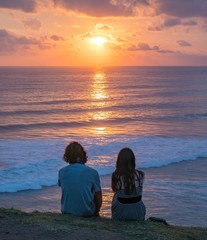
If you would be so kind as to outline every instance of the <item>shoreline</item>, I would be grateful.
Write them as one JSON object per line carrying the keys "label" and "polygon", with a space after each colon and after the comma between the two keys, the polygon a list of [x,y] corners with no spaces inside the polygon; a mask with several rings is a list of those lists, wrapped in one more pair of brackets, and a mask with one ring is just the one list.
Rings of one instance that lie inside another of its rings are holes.
{"label": "shoreline", "polygon": [[[151,216],[164,218],[170,224],[184,226],[194,226],[207,227],[207,221],[205,213],[207,212],[207,207],[205,204],[207,200],[207,190],[205,190],[207,183],[206,177],[207,173],[207,161],[206,157],[201,159],[178,162],[163,167],[143,169],[145,173],[145,179],[143,195],[143,200],[147,209],[146,219]],[[28,212],[36,211],[45,212],[60,212],[60,205],[61,191],[58,186],[54,186],[50,187],[45,187],[39,190],[29,190],[12,193],[0,193],[0,207],[9,208],[16,208]],[[103,176],[100,176],[103,195],[103,203],[100,214],[103,217],[111,218],[110,206],[113,194],[110,187],[111,183],[110,175]]]}

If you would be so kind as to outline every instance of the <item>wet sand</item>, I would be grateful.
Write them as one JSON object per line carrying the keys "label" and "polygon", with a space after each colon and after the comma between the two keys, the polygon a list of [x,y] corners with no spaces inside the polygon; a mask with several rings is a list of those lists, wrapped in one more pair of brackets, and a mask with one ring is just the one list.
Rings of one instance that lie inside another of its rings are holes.
{"label": "wet sand", "polygon": [[[207,227],[207,217],[206,219],[207,207],[206,203],[207,201],[207,159],[202,158],[192,161],[185,161],[178,163],[171,164],[167,166],[156,168],[143,169],[146,175],[143,196],[143,200],[147,208],[147,218],[151,216],[161,217],[167,220],[169,224],[188,226],[200,226]],[[51,187],[45,187],[40,190],[31,190],[14,193],[0,193],[0,207],[4,207],[8,208],[12,207],[26,211],[45,211],[60,212],[60,202],[61,192],[59,186],[55,186]],[[101,176],[101,182],[103,193],[103,203],[100,215],[111,218],[110,206],[113,193],[110,187],[110,175],[105,176]]]}

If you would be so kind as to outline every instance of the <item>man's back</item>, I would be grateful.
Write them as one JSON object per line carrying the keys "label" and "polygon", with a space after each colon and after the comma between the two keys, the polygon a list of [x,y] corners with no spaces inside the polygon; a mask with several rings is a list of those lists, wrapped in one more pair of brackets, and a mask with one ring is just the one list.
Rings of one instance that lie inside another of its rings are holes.
{"label": "man's back", "polygon": [[61,186],[62,192],[61,205],[61,209],[62,213],[69,213],[80,216],[91,216],[96,212],[96,207],[94,201],[94,196],[95,192],[101,191],[100,182],[99,177],[97,171],[89,167],[84,164],[78,163],[73,163],[59,170],[59,185]]}

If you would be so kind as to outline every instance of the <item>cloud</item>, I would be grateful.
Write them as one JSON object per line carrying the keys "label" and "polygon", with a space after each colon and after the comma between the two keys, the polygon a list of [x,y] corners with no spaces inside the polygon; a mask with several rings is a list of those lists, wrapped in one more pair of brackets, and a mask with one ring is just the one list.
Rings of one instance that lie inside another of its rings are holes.
{"label": "cloud", "polygon": [[11,9],[21,10],[25,12],[34,12],[37,6],[37,2],[34,0],[0,0],[0,8],[4,8]]}
{"label": "cloud", "polygon": [[179,18],[169,17],[164,19],[162,24],[158,25],[149,26],[148,29],[150,31],[161,31],[165,28],[170,28],[178,26],[193,27],[199,24],[196,21],[192,20],[183,20]]}
{"label": "cloud", "polygon": [[65,39],[63,37],[56,35],[52,35],[50,38],[54,41],[63,41]]}
{"label": "cloud", "polygon": [[207,17],[207,1],[205,0],[155,0],[155,1],[157,4],[157,13],[162,14],[162,13],[167,15],[172,16],[183,18],[188,17]]}
{"label": "cloud", "polygon": [[118,16],[132,16],[137,8],[137,7],[141,6],[145,5],[144,6],[148,5],[148,0],[53,0],[56,6],[60,6],[68,10],[69,10],[85,14],[91,16],[97,17]]}
{"label": "cloud", "polygon": [[197,22],[193,20],[183,21],[182,19],[178,18],[167,18],[166,20],[165,18],[164,24],[163,22],[164,27],[172,27],[180,25],[185,26],[196,26],[197,24]]}
{"label": "cloud", "polygon": [[0,55],[12,54],[13,53],[20,50],[23,51],[32,49],[33,47],[37,47],[40,49],[47,49],[51,47],[48,43],[45,42],[45,39],[40,39],[40,40],[35,38],[23,36],[17,36],[13,33],[9,32],[8,31],[4,29],[0,29]]}
{"label": "cloud", "polygon": [[193,20],[188,20],[190,21],[185,21],[181,24],[184,26],[195,26],[199,24],[197,22]]}
{"label": "cloud", "polygon": [[203,23],[202,28],[206,33],[207,31],[207,18],[206,21]]}
{"label": "cloud", "polygon": [[92,30],[84,33],[79,34],[78,36],[77,34],[77,38],[84,40],[84,39],[91,38],[98,36],[101,36],[107,39],[108,43],[110,40],[110,42],[114,40],[114,37],[108,32],[113,31],[113,28],[114,30],[113,26],[109,25],[109,24],[97,23],[93,28]]}
{"label": "cloud", "polygon": [[179,25],[181,25],[181,20],[178,18],[169,18],[165,20],[163,24],[165,27],[171,27]]}
{"label": "cloud", "polygon": [[131,46],[126,50],[131,51],[153,51],[161,53],[178,53],[177,51],[165,50],[160,49],[160,47],[156,45],[152,47],[151,47],[146,43],[140,43],[137,45],[133,45]]}
{"label": "cloud", "polygon": [[79,25],[72,25],[72,28],[78,29],[82,27]]}
{"label": "cloud", "polygon": [[[151,48],[148,44],[144,43],[140,43],[137,45],[133,45],[128,48],[129,51],[147,51],[155,49],[153,48],[155,47]],[[156,48],[158,47],[156,46],[155,46]]]}
{"label": "cloud", "polygon": [[94,30],[101,31],[109,31],[113,30],[113,27],[111,25],[107,24],[97,23],[99,24],[96,24],[94,28],[96,29]]}
{"label": "cloud", "polygon": [[25,27],[26,28],[31,29],[35,31],[38,31],[41,27],[41,22],[38,20],[34,18],[30,18],[26,19],[22,21]]}
{"label": "cloud", "polygon": [[162,31],[163,30],[163,26],[161,25],[152,25],[154,26],[149,26],[148,29],[150,31]]}
{"label": "cloud", "polygon": [[192,46],[192,44],[184,40],[178,40],[177,43],[182,47],[187,47]]}

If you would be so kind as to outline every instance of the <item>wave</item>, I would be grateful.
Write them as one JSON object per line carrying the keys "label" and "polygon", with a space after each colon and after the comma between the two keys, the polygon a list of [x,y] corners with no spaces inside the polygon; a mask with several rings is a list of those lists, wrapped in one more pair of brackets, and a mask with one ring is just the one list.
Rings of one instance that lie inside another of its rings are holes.
{"label": "wave", "polygon": [[41,123],[23,124],[7,124],[9,125],[0,126],[0,131],[1,131],[18,130],[30,129],[41,128],[39,129],[48,128],[53,128],[57,127],[61,128],[72,127],[77,127],[85,125],[88,122],[79,122],[75,121],[77,122],[47,122]]}
{"label": "wave", "polygon": [[12,116],[25,115],[29,116],[30,115],[38,115],[61,114],[61,115],[64,114],[72,113],[72,114],[86,111],[85,109],[77,108],[75,109],[66,110],[64,109],[60,109],[40,110],[25,110],[9,111],[0,111],[0,116]]}
{"label": "wave", "polygon": [[197,113],[193,114],[186,114],[185,117],[190,118],[207,118],[207,113]]}
{"label": "wave", "polygon": [[133,149],[137,160],[137,167],[142,168],[160,167],[174,163],[178,163],[185,160],[195,160],[198,158],[202,158],[207,157],[207,139],[185,138],[172,138],[161,136],[153,136],[133,137],[119,135],[121,136],[108,136],[101,139],[97,137],[75,137],[71,140],[62,138],[50,139],[9,140],[0,141],[0,147],[1,151],[0,156],[0,192],[13,192],[30,189],[39,189],[45,186],[49,186],[56,185],[58,180],[58,170],[62,167],[66,165],[62,158],[63,152],[65,147],[69,141],[73,140],[81,142],[85,148],[89,157],[88,165],[96,169],[100,175],[104,175],[112,173],[114,170],[117,155],[120,149],[127,146]]}
{"label": "wave", "polygon": [[6,105],[10,106],[10,104],[13,106],[21,106],[23,104],[30,106],[33,105],[53,105],[72,104],[76,103],[80,104],[85,102],[84,101],[87,99],[79,99],[67,100],[63,99],[65,100],[57,100],[41,101],[42,102],[38,101],[26,102],[27,101],[21,102],[21,101],[9,103],[4,102],[3,105],[6,106]]}
{"label": "wave", "polygon": [[[70,121],[64,122],[66,121],[60,122],[41,122],[24,124],[10,124],[0,125],[0,130],[2,133],[12,131],[19,131],[31,129],[42,129],[55,128],[59,129],[68,128],[74,128],[88,126],[96,126],[103,125],[107,126],[115,124],[124,124],[136,122],[138,123],[144,121],[146,122],[151,121],[161,122],[162,121],[176,121],[183,120],[187,118],[202,118],[207,119],[207,114],[198,114],[194,115],[176,116],[167,115],[169,116],[164,116],[160,115],[160,116],[143,115],[123,117],[110,118],[106,119],[96,119],[92,120],[90,119],[83,121]],[[32,113],[35,114],[41,114],[39,113],[45,114],[45,112],[36,111]],[[26,113],[28,111],[23,111],[22,114]],[[52,112],[56,113],[55,111]]]}
{"label": "wave", "polygon": [[125,117],[123,118],[113,118],[105,120],[92,120],[80,121],[60,122],[44,122],[40,123],[22,124],[9,124],[0,126],[0,131],[4,132],[5,131],[15,130],[34,129],[41,129],[46,128],[44,129],[53,128],[64,128],[73,127],[88,126],[92,126],[102,124],[100,125],[106,124],[110,124],[125,123],[129,121],[137,121],[142,119],[144,119],[140,117],[140,118]]}

